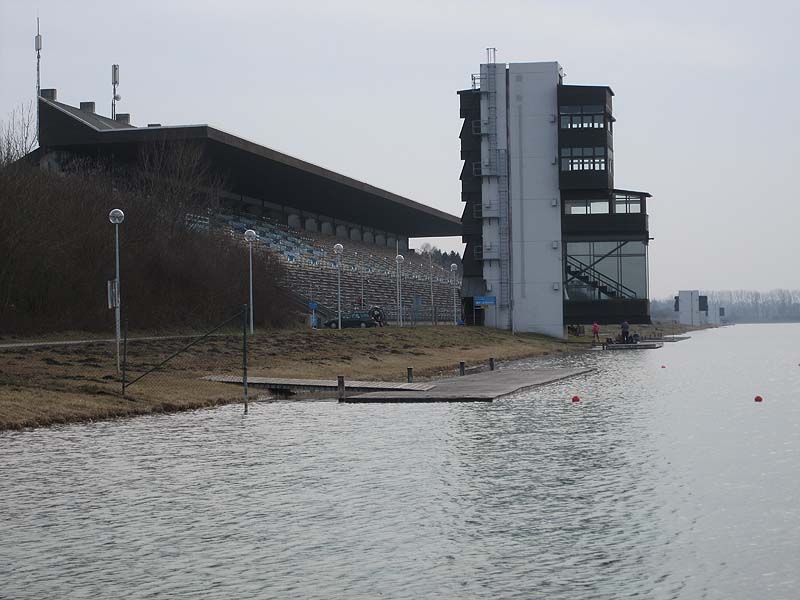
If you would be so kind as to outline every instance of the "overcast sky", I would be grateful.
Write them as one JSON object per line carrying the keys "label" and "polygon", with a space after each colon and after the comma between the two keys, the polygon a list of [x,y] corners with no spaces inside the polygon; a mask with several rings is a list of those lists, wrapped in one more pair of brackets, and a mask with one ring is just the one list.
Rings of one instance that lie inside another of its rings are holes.
{"label": "overcast sky", "polygon": [[[560,61],[571,84],[607,84],[614,89],[616,187],[650,191],[651,296],[664,297],[679,289],[800,288],[800,218],[796,189],[800,109],[794,106],[799,96],[798,2],[740,2],[671,0],[663,2],[409,0],[263,1],[140,0],[123,2],[0,0],[0,119],[35,95],[35,18],[40,15],[43,35],[42,86],[58,88],[58,100],[71,104],[94,99],[101,114],[110,114],[110,64],[121,64],[120,112],[130,112],[134,125],[204,123],[460,216],[458,89],[469,87],[471,73],[478,71],[488,45],[497,47],[497,62]],[[459,238],[438,241],[441,247],[461,249]]]}

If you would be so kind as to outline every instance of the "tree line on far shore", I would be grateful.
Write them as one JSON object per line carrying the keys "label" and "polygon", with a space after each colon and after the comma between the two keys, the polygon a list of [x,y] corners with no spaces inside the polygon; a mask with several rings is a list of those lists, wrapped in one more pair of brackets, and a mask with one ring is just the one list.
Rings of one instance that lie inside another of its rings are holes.
{"label": "tree line on far shore", "polygon": [[449,273],[452,264],[456,264],[458,274],[462,273],[462,263],[461,256],[455,251],[448,252],[437,247],[427,242],[421,245],[415,252],[421,255],[431,255],[432,264],[442,267],[445,271]]}
{"label": "tree line on far shore", "polygon": [[[800,322],[800,290],[786,289],[774,289],[766,292],[751,290],[700,291],[700,294],[708,296],[709,304],[725,307],[725,319],[731,322]],[[674,298],[651,300],[651,315],[654,320],[672,320],[678,317],[674,310]]]}

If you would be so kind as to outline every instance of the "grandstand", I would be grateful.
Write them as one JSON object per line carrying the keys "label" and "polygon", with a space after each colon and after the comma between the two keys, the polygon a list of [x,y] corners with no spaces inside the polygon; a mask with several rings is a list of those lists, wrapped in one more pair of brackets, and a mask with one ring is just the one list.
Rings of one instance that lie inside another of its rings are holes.
{"label": "grandstand", "polygon": [[[312,300],[318,303],[320,314],[331,318],[336,314],[337,300],[337,263],[332,247],[337,243],[343,243],[344,249],[341,260],[342,311],[346,312],[355,307],[380,306],[389,321],[398,321],[397,300],[397,270],[394,250],[361,241],[343,240],[335,236],[293,229],[272,219],[227,213],[220,213],[207,217],[189,216],[190,225],[211,230],[220,230],[243,244],[243,232],[252,228],[260,237],[253,250],[273,252],[287,266],[288,288],[306,304]],[[440,322],[448,323],[453,321],[453,286],[460,299],[461,280],[458,272],[454,276],[440,265],[431,262],[428,257],[410,250],[405,253],[401,273],[404,322]]]}
{"label": "grandstand", "polygon": [[[208,125],[166,126],[151,123],[146,127],[133,127],[129,114],[117,114],[114,120],[95,113],[95,102],[81,102],[79,108],[57,101],[56,89],[43,89],[39,98],[39,148],[29,156],[44,169],[58,172],[89,160],[119,179],[140,168],[143,152],[169,152],[180,144],[190,144],[202,151],[213,179],[224,182],[223,209],[215,214],[186,216],[188,226],[228,234],[241,244],[245,229],[254,229],[260,237],[253,250],[274,252],[288,268],[286,286],[295,296],[297,308],[305,308],[312,299],[320,305],[323,315],[333,316],[337,302],[337,266],[332,247],[339,242],[344,246],[341,265],[342,311],[358,305],[381,307],[389,320],[398,320],[396,295],[397,281],[396,252],[403,254],[402,277],[403,321],[453,322],[453,283],[449,272],[409,249],[409,238],[461,236],[460,218],[232,135]],[[455,284],[460,314],[460,273]]]}

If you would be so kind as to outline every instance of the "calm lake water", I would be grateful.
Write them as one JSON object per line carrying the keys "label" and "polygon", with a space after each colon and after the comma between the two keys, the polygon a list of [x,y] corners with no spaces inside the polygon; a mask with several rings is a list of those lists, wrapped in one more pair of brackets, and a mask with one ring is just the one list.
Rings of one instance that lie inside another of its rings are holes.
{"label": "calm lake water", "polygon": [[[592,353],[541,361],[534,364],[593,366],[598,371],[489,404],[344,406],[325,402],[256,404],[246,418],[238,406],[181,414],[0,434],[0,598],[349,598],[532,598],[561,599],[678,598],[797,600],[800,591],[800,325],[741,325],[701,333],[657,351]],[[568,400],[576,393],[584,400],[575,406]]]}

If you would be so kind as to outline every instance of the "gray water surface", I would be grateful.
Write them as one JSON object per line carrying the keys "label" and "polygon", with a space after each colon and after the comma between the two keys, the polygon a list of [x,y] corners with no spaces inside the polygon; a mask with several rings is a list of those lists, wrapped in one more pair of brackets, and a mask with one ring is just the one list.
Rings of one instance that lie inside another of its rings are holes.
{"label": "gray water surface", "polygon": [[344,405],[317,402],[256,404],[245,417],[238,405],[179,414],[0,434],[0,598],[504,598],[589,599],[645,598],[794,599],[800,597],[800,482],[800,326],[739,326],[692,334],[694,338],[653,351],[588,353],[519,364],[593,366],[596,372],[488,404]]}

